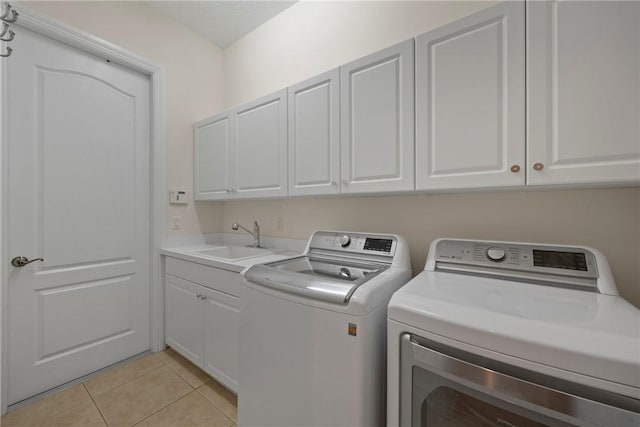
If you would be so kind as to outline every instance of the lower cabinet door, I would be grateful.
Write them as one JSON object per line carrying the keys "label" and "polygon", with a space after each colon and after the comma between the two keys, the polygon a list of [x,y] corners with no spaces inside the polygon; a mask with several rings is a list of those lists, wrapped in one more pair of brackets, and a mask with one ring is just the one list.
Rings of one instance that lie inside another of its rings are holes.
{"label": "lower cabinet door", "polygon": [[202,366],[203,342],[203,321],[202,300],[205,288],[170,275],[166,275],[166,297],[165,301],[166,307],[166,323],[165,327],[166,343],[189,360],[198,366]]}
{"label": "lower cabinet door", "polygon": [[204,294],[206,298],[204,302],[204,370],[232,391],[237,393],[238,381],[239,327],[239,299],[229,295],[205,288]]}

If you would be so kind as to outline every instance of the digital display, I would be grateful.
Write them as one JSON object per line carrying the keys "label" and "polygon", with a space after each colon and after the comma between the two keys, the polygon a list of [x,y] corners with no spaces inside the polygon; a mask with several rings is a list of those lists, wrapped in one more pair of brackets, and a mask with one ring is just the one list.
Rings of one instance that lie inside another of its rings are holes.
{"label": "digital display", "polygon": [[390,252],[392,247],[393,239],[385,239],[367,238],[366,237],[363,250],[368,250],[384,252]]}
{"label": "digital display", "polygon": [[584,253],[563,252],[553,251],[533,250],[533,262],[534,266],[543,267],[565,269],[572,270],[587,271],[586,257]]}

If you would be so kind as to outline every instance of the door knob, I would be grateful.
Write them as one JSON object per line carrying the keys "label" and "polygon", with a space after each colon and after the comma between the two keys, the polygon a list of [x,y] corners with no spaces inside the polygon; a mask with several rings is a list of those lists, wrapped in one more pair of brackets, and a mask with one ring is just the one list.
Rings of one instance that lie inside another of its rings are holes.
{"label": "door knob", "polygon": [[11,264],[15,267],[23,267],[26,265],[36,261],[44,261],[44,259],[42,258],[38,258],[30,260],[27,258],[23,256],[16,256],[18,257],[14,257],[11,261]]}

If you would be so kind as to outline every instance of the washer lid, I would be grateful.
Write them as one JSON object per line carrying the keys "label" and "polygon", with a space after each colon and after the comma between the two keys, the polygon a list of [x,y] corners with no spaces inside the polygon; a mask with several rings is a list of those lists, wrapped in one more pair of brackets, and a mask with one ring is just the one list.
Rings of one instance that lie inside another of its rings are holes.
{"label": "washer lid", "polygon": [[388,314],[390,319],[435,334],[498,353],[635,388],[635,398],[640,398],[640,311],[620,297],[579,290],[558,288],[492,278],[468,276],[446,272],[424,271],[394,294],[390,302]]}
{"label": "washer lid", "polygon": [[295,258],[254,266],[247,270],[244,275],[245,279],[253,283],[285,292],[304,296],[313,299],[343,304],[347,304],[353,293],[358,287],[389,267],[388,265],[375,263],[367,263],[347,261],[342,259],[311,256],[301,256]]}

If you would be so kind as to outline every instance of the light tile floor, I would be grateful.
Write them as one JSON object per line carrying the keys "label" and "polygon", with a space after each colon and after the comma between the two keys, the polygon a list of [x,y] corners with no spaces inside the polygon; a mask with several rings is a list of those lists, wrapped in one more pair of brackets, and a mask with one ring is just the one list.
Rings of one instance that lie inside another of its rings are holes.
{"label": "light tile floor", "polygon": [[162,352],[149,355],[113,369],[98,376],[10,412],[0,419],[0,427],[106,427],[128,427],[133,426],[158,427],[198,426],[217,427],[235,427],[237,411],[237,401],[236,396],[170,348]]}

